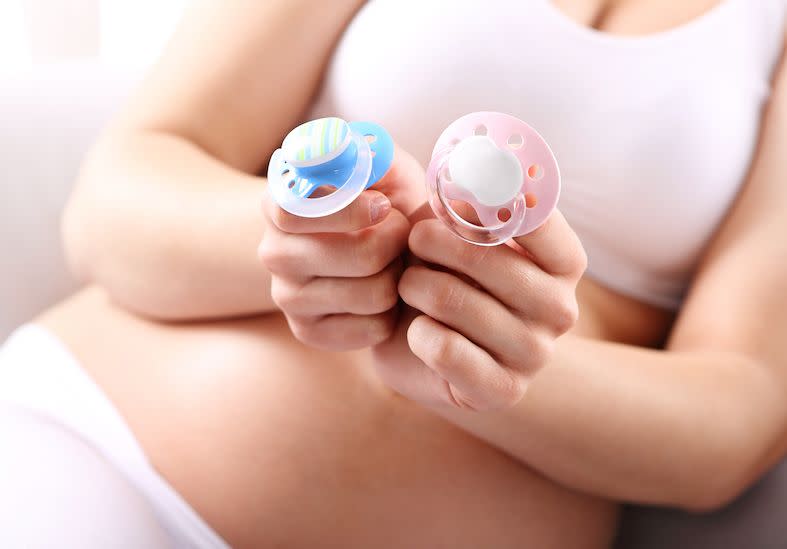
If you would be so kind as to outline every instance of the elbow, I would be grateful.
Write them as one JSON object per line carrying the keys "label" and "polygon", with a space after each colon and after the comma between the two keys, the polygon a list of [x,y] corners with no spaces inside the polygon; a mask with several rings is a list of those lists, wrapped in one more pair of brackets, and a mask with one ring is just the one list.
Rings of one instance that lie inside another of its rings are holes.
{"label": "elbow", "polygon": [[720,511],[730,505],[744,493],[748,486],[748,483],[731,481],[729,478],[722,482],[717,482],[713,484],[698,488],[697,492],[683,499],[679,506],[682,510],[694,514],[711,514]]}
{"label": "elbow", "polygon": [[88,153],[84,159],[72,193],[67,201],[60,220],[61,243],[67,266],[72,275],[80,282],[101,287],[113,301],[120,303],[129,301],[124,293],[123,285],[118,283],[113,273],[119,271],[111,267],[118,262],[118,251],[112,242],[123,241],[118,229],[122,227],[123,212],[114,207],[118,200],[112,200],[111,175],[106,166],[112,162],[106,158],[112,154],[109,146],[99,141]]}
{"label": "elbow", "polygon": [[708,405],[725,413],[714,414],[713,422],[701,434],[697,433],[694,455],[685,456],[684,480],[677,506],[689,512],[706,514],[720,511],[736,501],[781,459],[787,446],[784,439],[787,432],[787,409],[783,385],[767,364],[739,354],[735,359],[735,368],[744,376],[738,376],[734,391],[728,392],[726,402],[720,406]]}
{"label": "elbow", "polygon": [[62,247],[67,265],[71,273],[79,280],[85,282],[91,282],[99,246],[97,239],[101,237],[101,231],[95,231],[90,228],[101,224],[96,218],[97,212],[91,205],[91,189],[93,185],[93,179],[97,176],[95,165],[95,148],[87,155],[82,164],[79,175],[61,216],[60,226]]}
{"label": "elbow", "polygon": [[691,489],[684,493],[682,498],[677,502],[679,507],[688,512],[699,514],[709,514],[717,512],[727,507],[740,497],[768,470],[770,462],[766,462],[767,458],[759,453],[755,453],[746,448],[746,444],[741,444],[733,450],[729,447],[727,452],[717,454],[712,463],[706,463],[704,467],[698,467],[695,473],[693,482],[686,482],[686,488],[690,485]]}

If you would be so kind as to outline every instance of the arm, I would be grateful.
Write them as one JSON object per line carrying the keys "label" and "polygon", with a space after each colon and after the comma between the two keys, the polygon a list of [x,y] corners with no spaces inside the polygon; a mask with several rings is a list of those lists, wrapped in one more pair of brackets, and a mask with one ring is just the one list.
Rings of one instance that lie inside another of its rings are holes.
{"label": "arm", "polygon": [[[68,258],[78,274],[104,287],[116,301],[137,312],[164,319],[185,319],[260,313],[274,308],[270,295],[270,277],[254,253],[263,230],[260,208],[265,179],[253,176],[261,170],[287,130],[293,126],[306,109],[335,41],[362,1],[344,0],[329,3],[304,0],[268,0],[264,2],[228,2],[201,0],[188,12],[163,56],[124,111],[105,132],[88,157],[64,217],[64,238]],[[297,20],[299,47],[292,47],[292,26]]]}
{"label": "arm", "polygon": [[[782,69],[763,131],[761,146],[749,180],[737,204],[706,255],[665,350],[659,351],[568,336],[558,339],[546,367],[533,379],[524,398],[507,409],[478,413],[430,399],[425,386],[464,386],[505,400],[506,392],[490,382],[492,373],[504,370],[514,374],[531,373],[542,364],[527,357],[506,356],[502,345],[487,336],[495,333],[495,316],[507,319],[497,323],[497,332],[518,327],[518,341],[536,342],[508,312],[483,296],[471,287],[427,293],[406,282],[413,277],[406,271],[399,288],[404,300],[425,313],[409,326],[409,346],[421,360],[378,348],[382,374],[394,387],[433,407],[438,413],[559,482],[609,498],[706,510],[725,505],[787,452],[787,250],[783,236],[787,234],[787,156],[787,70]],[[453,242],[436,226],[426,229],[423,222],[414,227],[409,245],[419,257],[471,276],[494,295],[495,276],[472,266],[483,261],[490,265],[503,250],[491,252]],[[559,279],[547,289],[534,287],[533,280],[543,283],[539,275],[529,274],[495,297],[503,302],[519,291],[524,311],[548,304],[559,309],[560,302],[543,296],[560,292]],[[568,233],[531,252],[536,259],[548,258],[551,250],[566,250],[570,242]],[[486,313],[474,316],[478,331],[458,326],[457,315],[475,308]],[[533,265],[511,256],[507,276],[512,280]],[[555,320],[529,318],[523,326],[554,330]],[[444,280],[444,288],[459,288],[459,281]],[[417,234],[430,230],[430,244]],[[474,361],[472,371],[467,366],[469,357]]]}
{"label": "arm", "polygon": [[787,396],[782,375],[751,353],[720,350],[709,344],[662,352],[568,336],[559,341],[552,361],[534,380],[526,397],[516,406],[506,411],[482,415],[440,408],[439,413],[561,483],[611,499],[678,506],[694,510],[711,510],[727,504],[784,454]]}

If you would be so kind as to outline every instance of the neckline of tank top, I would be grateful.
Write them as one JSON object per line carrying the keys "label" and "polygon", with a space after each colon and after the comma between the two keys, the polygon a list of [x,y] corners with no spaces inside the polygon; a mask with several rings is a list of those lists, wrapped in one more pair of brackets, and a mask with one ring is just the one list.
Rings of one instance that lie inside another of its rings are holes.
{"label": "neckline of tank top", "polygon": [[567,15],[550,0],[541,0],[542,7],[550,19],[560,26],[575,34],[579,38],[608,46],[645,47],[660,44],[666,41],[689,35],[693,32],[710,24],[732,8],[737,3],[742,0],[720,0],[715,5],[699,15],[683,23],[662,31],[636,35],[618,35],[584,25]]}

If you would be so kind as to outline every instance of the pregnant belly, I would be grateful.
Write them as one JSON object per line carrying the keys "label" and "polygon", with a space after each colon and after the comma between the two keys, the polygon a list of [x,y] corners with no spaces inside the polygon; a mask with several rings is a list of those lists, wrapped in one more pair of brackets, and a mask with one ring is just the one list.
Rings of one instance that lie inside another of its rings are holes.
{"label": "pregnant belly", "polygon": [[607,546],[614,528],[615,506],[556,485],[525,466],[382,387],[371,371],[367,353],[324,353],[307,349],[292,338],[284,320],[276,315],[251,320],[185,325],[163,325],[138,319],[110,305],[100,291],[88,290],[43,316],[40,321],[64,341],[119,408],[157,469],[223,537],[236,547],[490,547],[597,548]]}

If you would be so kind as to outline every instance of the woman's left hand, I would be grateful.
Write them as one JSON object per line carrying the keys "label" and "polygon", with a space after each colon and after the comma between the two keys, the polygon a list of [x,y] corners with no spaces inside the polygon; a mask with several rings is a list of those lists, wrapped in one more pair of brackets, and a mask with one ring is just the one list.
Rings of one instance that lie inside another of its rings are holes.
{"label": "woman's left hand", "polygon": [[414,225],[409,237],[410,251],[419,260],[406,269],[399,283],[400,297],[413,309],[404,315],[395,336],[374,348],[378,372],[386,384],[408,398],[429,405],[446,405],[479,411],[510,407],[521,399],[531,378],[550,358],[555,340],[574,326],[578,316],[578,306],[575,294],[577,284],[585,270],[587,259],[579,239],[559,212],[555,211],[543,226],[505,246],[483,247],[468,243],[458,238],[436,219],[425,219]]}

